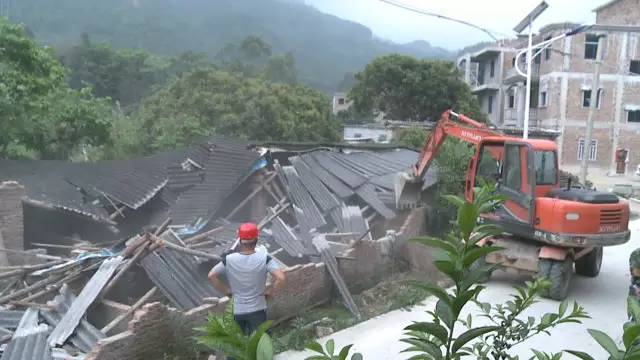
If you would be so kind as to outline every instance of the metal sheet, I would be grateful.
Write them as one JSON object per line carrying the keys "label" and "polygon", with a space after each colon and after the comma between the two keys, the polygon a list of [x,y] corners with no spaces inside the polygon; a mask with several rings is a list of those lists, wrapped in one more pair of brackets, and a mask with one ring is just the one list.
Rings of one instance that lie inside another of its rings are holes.
{"label": "metal sheet", "polygon": [[16,337],[9,342],[0,359],[3,360],[48,360],[52,359],[50,347],[47,342],[47,338],[49,335],[50,329],[45,323],[31,328],[20,336]]}
{"label": "metal sheet", "polygon": [[88,308],[94,301],[123,260],[121,255],[105,260],[84,287],[69,309],[56,326],[51,333],[48,341],[50,345],[54,347],[58,345],[62,345],[74,331]]}
{"label": "metal sheet", "polygon": [[365,184],[356,189],[357,195],[366,203],[371,206],[374,210],[387,219],[395,218],[395,213],[380,200],[377,195],[373,185],[369,184]]}
{"label": "metal sheet", "polygon": [[[203,299],[209,297],[219,297],[220,295],[209,282],[206,276],[199,271],[197,260],[193,256],[187,255],[165,248],[161,248],[148,255],[142,259],[141,264],[152,281],[171,302],[175,306],[183,310],[190,309],[203,304]],[[164,233],[161,237],[168,241],[175,242],[180,240],[176,238],[174,233],[169,231]]]}
{"label": "metal sheet", "polygon": [[325,151],[317,151],[311,154],[324,169],[331,173],[352,188],[356,188],[366,182],[367,178],[354,171],[350,168],[341,164],[335,159],[335,155]]}
{"label": "metal sheet", "polygon": [[[49,325],[54,326],[58,325],[62,318],[68,311],[71,306],[76,299],[76,297],[65,283],[61,288],[58,295],[46,304],[50,309],[41,311],[41,315]],[[89,352],[94,345],[101,339],[106,338],[105,334],[91,324],[83,317],[69,340],[76,347],[85,352]]]}
{"label": "metal sheet", "polygon": [[317,250],[320,254],[321,258],[325,265],[345,303],[346,307],[352,314],[358,318],[362,317],[361,316],[356,304],[346,284],[339,271],[337,261],[331,249],[330,245],[323,234],[321,234],[314,237],[312,241]]}
{"label": "metal sheet", "polygon": [[38,326],[38,320],[39,310],[35,308],[28,308],[24,313],[13,336],[15,338],[29,333]]}
{"label": "metal sheet", "polygon": [[[343,232],[347,232],[359,234],[358,238],[363,234],[367,233],[369,229],[369,225],[367,221],[363,216],[362,212],[360,208],[356,206],[342,207],[342,217],[344,225]],[[365,239],[371,240],[372,238],[369,232],[365,237]]]}
{"label": "metal sheet", "polygon": [[346,199],[354,195],[354,191],[337,177],[328,171],[323,168],[310,154],[305,155],[299,156],[318,178],[322,182],[334,193],[341,199]]}
{"label": "metal sheet", "polygon": [[12,329],[16,329],[21,319],[25,312],[26,311],[12,310],[0,310],[0,328]]}
{"label": "metal sheet", "polygon": [[298,175],[294,167],[290,166],[285,166],[282,169],[288,183],[287,190],[289,196],[293,201],[296,207],[302,211],[299,223],[304,223],[307,228],[311,229],[318,228],[326,224],[323,214],[321,213],[313,199],[298,177]]}
{"label": "metal sheet", "polygon": [[325,212],[339,206],[338,200],[313,173],[309,167],[299,158],[293,158],[292,162],[301,182],[319,206]]}
{"label": "metal sheet", "polygon": [[302,257],[307,251],[301,242],[296,236],[293,232],[291,228],[289,228],[279,216],[273,220],[271,229],[273,233],[273,238],[276,243],[290,255],[294,257]]}

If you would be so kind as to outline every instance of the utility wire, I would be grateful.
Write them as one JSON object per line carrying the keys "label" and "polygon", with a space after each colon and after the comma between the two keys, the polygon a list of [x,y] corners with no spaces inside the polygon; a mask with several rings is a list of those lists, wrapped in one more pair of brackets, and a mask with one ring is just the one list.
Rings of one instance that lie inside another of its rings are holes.
{"label": "utility wire", "polygon": [[420,14],[434,17],[459,23],[476,29],[481,31],[485,33],[495,41],[500,41],[493,33],[499,34],[498,33],[479,26],[466,21],[435,13],[416,8],[393,0],[378,0],[387,4],[410,11]]}

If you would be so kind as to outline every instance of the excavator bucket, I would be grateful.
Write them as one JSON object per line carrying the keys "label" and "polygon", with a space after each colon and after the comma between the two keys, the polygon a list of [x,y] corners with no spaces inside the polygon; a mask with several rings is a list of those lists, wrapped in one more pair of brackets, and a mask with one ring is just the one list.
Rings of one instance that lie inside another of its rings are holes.
{"label": "excavator bucket", "polygon": [[394,180],[394,187],[396,207],[398,209],[409,209],[417,207],[421,201],[421,194],[424,183],[423,179],[415,177],[413,174],[402,172],[397,174]]}

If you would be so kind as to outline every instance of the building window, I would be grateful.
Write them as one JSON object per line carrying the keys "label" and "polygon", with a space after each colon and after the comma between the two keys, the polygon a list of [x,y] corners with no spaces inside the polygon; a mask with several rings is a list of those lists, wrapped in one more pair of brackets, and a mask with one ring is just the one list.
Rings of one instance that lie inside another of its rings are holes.
{"label": "building window", "polygon": [[340,105],[344,105],[345,103],[345,99],[343,98],[339,98],[338,100],[338,104]]}
{"label": "building window", "polygon": [[640,60],[631,60],[630,65],[630,72],[634,74],[632,75],[640,75]]}
{"label": "building window", "polygon": [[509,95],[508,105],[510,109],[513,109],[515,105],[515,95],[511,94],[512,95]]}
{"label": "building window", "polygon": [[386,142],[388,138],[386,134],[380,134],[378,137],[378,142]]}
{"label": "building window", "polygon": [[495,62],[493,59],[490,63],[490,77],[493,78],[495,74]]}
{"label": "building window", "polygon": [[541,54],[539,54],[535,56],[534,59],[534,64],[540,64],[541,62]]}
{"label": "building window", "polygon": [[[550,43],[545,49],[544,51],[544,55],[545,61],[546,61],[550,60],[551,54],[551,50],[550,45],[551,47]],[[551,39],[551,36],[549,36],[544,39],[546,41],[547,41]]]}
{"label": "building window", "polygon": [[539,107],[547,107],[547,93],[546,91],[542,91],[540,92]]}
{"label": "building window", "polygon": [[[597,159],[597,140],[593,139],[591,141],[591,147],[590,145],[588,160],[591,161],[596,161]],[[584,137],[579,139],[578,148],[578,155],[577,153],[578,160],[582,160],[584,155],[585,149],[585,141]]]}
{"label": "building window", "polygon": [[640,123],[640,110],[629,110],[628,113],[628,122],[631,122]]}
{"label": "building window", "polygon": [[598,35],[592,34],[586,34],[585,41],[585,45],[584,58],[587,59],[596,59],[598,44]]}
{"label": "building window", "polygon": [[488,97],[488,106],[487,110],[488,114],[490,114],[492,113],[493,103],[493,97],[494,96],[490,95]]}
{"label": "building window", "polygon": [[[582,93],[582,106],[586,108],[590,107],[591,95],[591,90],[583,90]],[[601,108],[602,99],[603,89],[599,89],[598,91],[597,98],[597,108]]]}
{"label": "building window", "polygon": [[353,137],[356,138],[362,138],[362,134],[360,133],[355,133]]}

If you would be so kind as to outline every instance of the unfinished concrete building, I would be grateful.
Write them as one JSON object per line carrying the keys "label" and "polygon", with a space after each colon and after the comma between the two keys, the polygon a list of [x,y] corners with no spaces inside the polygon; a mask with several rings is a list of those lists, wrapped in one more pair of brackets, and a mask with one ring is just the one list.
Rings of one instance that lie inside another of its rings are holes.
{"label": "unfinished concrete building", "polygon": [[[606,3],[596,9],[596,24],[586,32],[555,42],[535,57],[532,65],[530,123],[534,130],[545,130],[556,131],[558,135],[559,154],[562,165],[578,166],[584,156],[594,165],[616,173],[616,152],[621,149],[626,155],[627,168],[622,171],[634,171],[640,163],[640,144],[637,140],[640,129],[640,5],[637,0],[614,0]],[[518,50],[526,47],[526,38],[501,41],[460,56],[458,63],[463,75],[479,98],[482,108],[488,115],[492,122],[503,129],[512,128],[514,133],[523,126],[525,98],[525,78],[515,71],[515,56]],[[600,34],[605,36],[597,105],[594,121],[593,139],[587,147],[584,141],[598,41]],[[535,37],[534,42],[546,40],[578,26],[569,22],[544,26]],[[519,68],[525,69],[524,62]]]}

